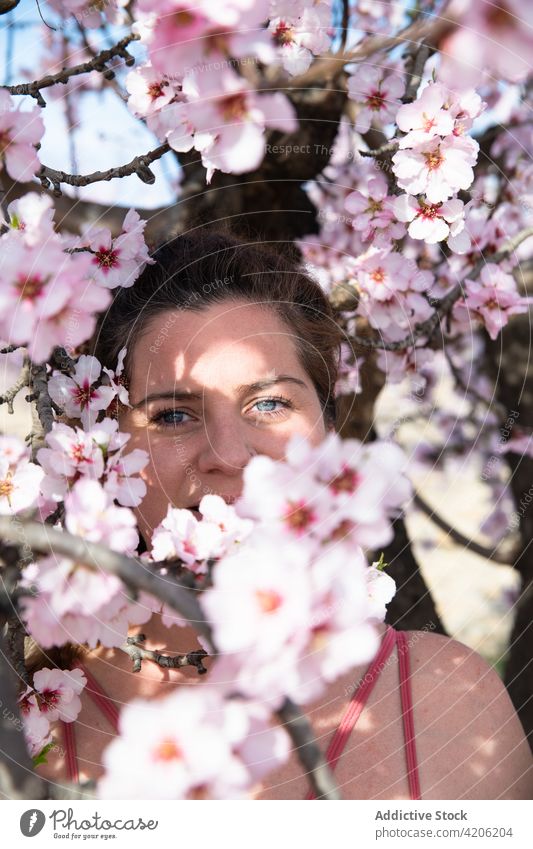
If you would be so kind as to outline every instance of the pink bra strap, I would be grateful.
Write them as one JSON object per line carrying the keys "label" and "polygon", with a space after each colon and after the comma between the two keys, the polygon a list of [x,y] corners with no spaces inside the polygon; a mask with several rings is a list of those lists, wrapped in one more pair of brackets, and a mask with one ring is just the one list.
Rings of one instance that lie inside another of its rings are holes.
{"label": "pink bra strap", "polygon": [[77,666],[82,670],[86,677],[87,683],[85,690],[97,705],[113,727],[118,734],[119,728],[119,712],[115,704],[102,688],[98,682],[90,672],[85,667],[81,662],[77,661],[73,664]]}
{"label": "pink bra strap", "polygon": [[[326,758],[332,770],[334,770],[339,758],[376,682],[378,677],[396,642],[396,631],[389,625],[381,643],[380,648],[359,685],[356,688],[326,752]],[[306,796],[306,800],[316,798],[311,789]]]}
{"label": "pink bra strap", "polygon": [[79,783],[79,775],[77,762],[74,730],[72,722],[61,721],[63,733],[63,738],[66,751],[66,757],[67,771],[68,779],[74,783]]}
{"label": "pink bra strap", "polygon": [[409,649],[406,634],[399,631],[397,635],[398,643],[398,648],[400,683],[400,689],[404,730],[405,747],[409,784],[411,799],[420,801],[421,797],[416,749],[410,674]]}

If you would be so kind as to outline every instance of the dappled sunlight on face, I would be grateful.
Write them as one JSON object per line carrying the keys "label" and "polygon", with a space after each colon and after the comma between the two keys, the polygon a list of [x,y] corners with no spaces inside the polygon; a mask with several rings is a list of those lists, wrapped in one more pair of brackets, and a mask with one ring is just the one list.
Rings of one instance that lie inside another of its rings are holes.
{"label": "dappled sunlight on face", "polygon": [[169,310],[148,321],[134,348],[130,384],[130,408],[120,416],[120,428],[132,434],[131,447],[147,450],[151,460],[142,475],[147,485],[147,495],[136,511],[141,533],[148,544],[153,528],[166,516],[168,502],[177,507],[196,507],[205,494],[219,494],[231,502],[241,493],[244,468],[253,454],[264,454],[278,460],[283,457],[287,443],[293,434],[304,435],[314,446],[324,438],[326,431],[321,407],[315,387],[299,361],[296,336],[271,308],[242,301],[228,300],[198,311]]}

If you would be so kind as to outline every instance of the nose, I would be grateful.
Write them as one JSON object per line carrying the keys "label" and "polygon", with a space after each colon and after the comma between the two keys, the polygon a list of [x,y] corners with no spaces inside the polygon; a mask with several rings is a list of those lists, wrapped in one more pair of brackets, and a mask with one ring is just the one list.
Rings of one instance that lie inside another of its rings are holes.
{"label": "nose", "polygon": [[197,457],[198,471],[203,474],[218,472],[231,476],[240,476],[243,469],[249,461],[251,456],[257,452],[250,442],[250,432],[246,433],[243,425],[233,420],[225,419],[205,426],[202,444]]}

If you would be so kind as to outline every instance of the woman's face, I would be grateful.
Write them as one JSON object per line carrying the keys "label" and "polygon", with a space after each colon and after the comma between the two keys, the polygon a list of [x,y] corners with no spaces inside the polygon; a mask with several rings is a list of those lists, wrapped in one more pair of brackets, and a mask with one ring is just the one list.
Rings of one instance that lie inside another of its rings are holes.
{"label": "woman's face", "polygon": [[327,435],[322,410],[313,383],[299,362],[295,338],[290,329],[272,309],[242,301],[227,300],[196,312],[174,309],[161,313],[148,322],[134,347],[129,390],[131,407],[120,415],[120,430],[132,433],[128,447],[145,449],[151,460],[141,474],[147,485],[147,494],[136,512],[140,531],[149,546],[153,528],[165,517],[169,501],[175,507],[196,508],[205,494],[218,494],[230,503],[241,493],[244,468],[253,454],[263,454],[281,460],[287,442],[294,433],[304,435],[315,446]]}

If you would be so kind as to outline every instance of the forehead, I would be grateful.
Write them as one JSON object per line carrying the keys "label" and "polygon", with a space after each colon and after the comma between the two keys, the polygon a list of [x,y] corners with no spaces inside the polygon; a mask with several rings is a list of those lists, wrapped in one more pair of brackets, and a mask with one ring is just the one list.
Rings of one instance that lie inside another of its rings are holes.
{"label": "forehead", "polygon": [[297,338],[294,332],[269,305],[226,300],[197,311],[172,309],[160,313],[148,321],[135,345],[132,360],[131,388],[159,386],[164,383],[171,388],[178,381],[205,388],[238,385],[290,369],[295,376],[305,377],[297,352]]}

